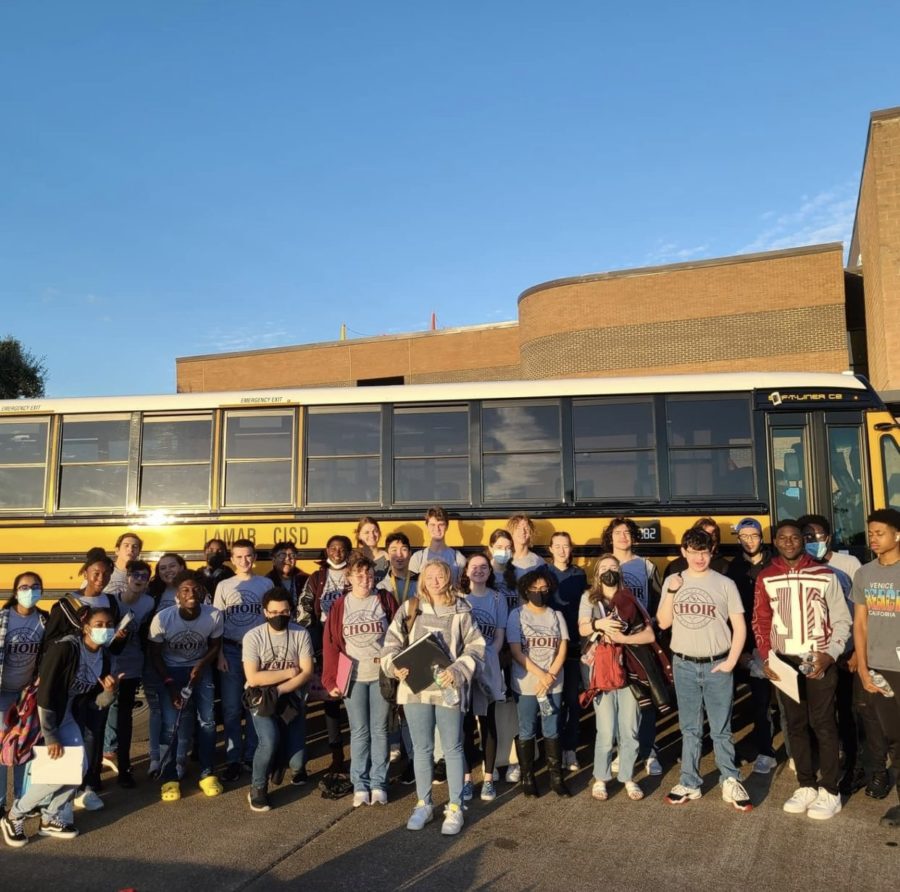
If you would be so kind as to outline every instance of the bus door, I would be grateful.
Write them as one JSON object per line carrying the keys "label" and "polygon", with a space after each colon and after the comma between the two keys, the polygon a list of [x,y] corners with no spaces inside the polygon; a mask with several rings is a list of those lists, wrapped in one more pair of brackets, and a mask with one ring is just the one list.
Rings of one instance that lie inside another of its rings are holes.
{"label": "bus door", "polygon": [[768,439],[772,520],[795,518],[807,513],[822,514],[830,520],[833,533],[832,548],[850,551],[863,558],[866,545],[866,518],[869,508],[868,476],[863,439],[863,418],[861,412],[796,412],[768,416]]}

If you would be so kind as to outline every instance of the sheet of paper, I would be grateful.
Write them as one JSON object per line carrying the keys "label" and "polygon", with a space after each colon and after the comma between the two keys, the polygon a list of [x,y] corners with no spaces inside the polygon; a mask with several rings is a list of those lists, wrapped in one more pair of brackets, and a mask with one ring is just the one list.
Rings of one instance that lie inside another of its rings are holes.
{"label": "sheet of paper", "polygon": [[770,651],[768,662],[769,668],[779,677],[779,681],[771,681],[775,686],[796,702],[800,703],[799,686],[799,673],[794,667],[778,658],[774,651]]}
{"label": "sheet of paper", "polygon": [[46,746],[35,746],[33,750],[35,755],[31,768],[31,783],[38,784],[48,784],[61,786],[68,785],[78,786],[82,783],[83,775],[84,750],[83,746],[66,746],[62,756],[57,759],[50,759]]}

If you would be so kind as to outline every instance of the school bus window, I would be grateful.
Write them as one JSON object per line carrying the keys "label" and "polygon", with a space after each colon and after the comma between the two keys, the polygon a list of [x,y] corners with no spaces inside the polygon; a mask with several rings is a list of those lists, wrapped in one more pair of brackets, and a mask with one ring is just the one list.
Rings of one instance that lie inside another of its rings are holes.
{"label": "school bus window", "polygon": [[49,418],[10,418],[0,420],[0,509],[39,509],[43,507],[45,492],[45,474],[49,425]]}
{"label": "school bus window", "polygon": [[559,402],[554,400],[531,403],[518,402],[484,403],[482,409],[482,444],[483,494],[485,501],[559,501],[562,495],[560,415]]}
{"label": "school bus window", "polygon": [[225,421],[224,492],[224,504],[229,507],[265,505],[292,505],[294,411],[264,411],[259,412],[227,412]]}
{"label": "school bus window", "polygon": [[469,431],[467,406],[437,407],[395,408],[393,419],[394,497],[397,502],[432,503],[437,502],[467,502],[470,498],[469,475]]}
{"label": "school bus window", "polygon": [[893,437],[889,435],[881,436],[881,445],[883,461],[883,466],[886,503],[888,507],[900,510],[900,451]]}
{"label": "school bus window", "polygon": [[306,504],[380,504],[381,498],[381,412],[379,407],[364,407],[351,410],[340,410],[327,407],[316,407],[308,409],[306,425]]}
{"label": "school bus window", "polygon": [[755,495],[756,489],[753,459],[750,402],[747,397],[719,396],[705,398],[670,396],[666,398],[666,410],[671,496],[677,499],[701,496],[711,498],[749,498]]}
{"label": "school bus window", "polygon": [[65,510],[124,507],[126,498],[129,434],[129,415],[111,416],[70,416],[63,419],[60,457],[59,508]]}
{"label": "school bus window", "polygon": [[575,495],[578,500],[621,500],[625,499],[658,500],[657,449],[653,397],[628,400],[584,400],[573,403],[573,431],[575,455]]}
{"label": "school bus window", "polygon": [[212,426],[211,414],[191,416],[144,416],[142,429],[140,507],[204,507],[209,505]]}

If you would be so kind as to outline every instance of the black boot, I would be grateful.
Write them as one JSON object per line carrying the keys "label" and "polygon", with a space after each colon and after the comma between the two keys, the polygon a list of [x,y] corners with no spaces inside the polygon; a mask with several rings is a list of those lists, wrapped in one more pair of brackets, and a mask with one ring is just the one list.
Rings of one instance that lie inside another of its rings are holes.
{"label": "black boot", "polygon": [[346,772],[346,767],[344,759],[344,752],[343,745],[339,743],[337,744],[329,744],[331,752],[331,763],[327,770],[328,773],[337,774],[342,774]]}
{"label": "black boot", "polygon": [[551,788],[559,797],[570,797],[571,795],[565,784],[562,776],[561,753],[560,742],[558,738],[554,739],[550,739],[544,738],[544,745],[545,752],[550,780]]}
{"label": "black boot", "polygon": [[516,737],[514,741],[520,768],[520,785],[526,798],[534,798],[539,795],[535,781],[534,772],[535,740],[531,739],[523,741]]}

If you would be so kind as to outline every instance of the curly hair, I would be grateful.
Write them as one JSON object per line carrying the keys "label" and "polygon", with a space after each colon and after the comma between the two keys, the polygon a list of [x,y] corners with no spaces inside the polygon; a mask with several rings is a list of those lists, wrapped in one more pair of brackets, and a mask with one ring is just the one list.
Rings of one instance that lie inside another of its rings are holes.
{"label": "curly hair", "polygon": [[637,525],[632,519],[621,516],[617,516],[610,521],[604,530],[601,537],[601,546],[605,552],[613,552],[612,535],[615,528],[623,525],[627,527],[632,539],[632,546],[641,540],[639,529]]}

